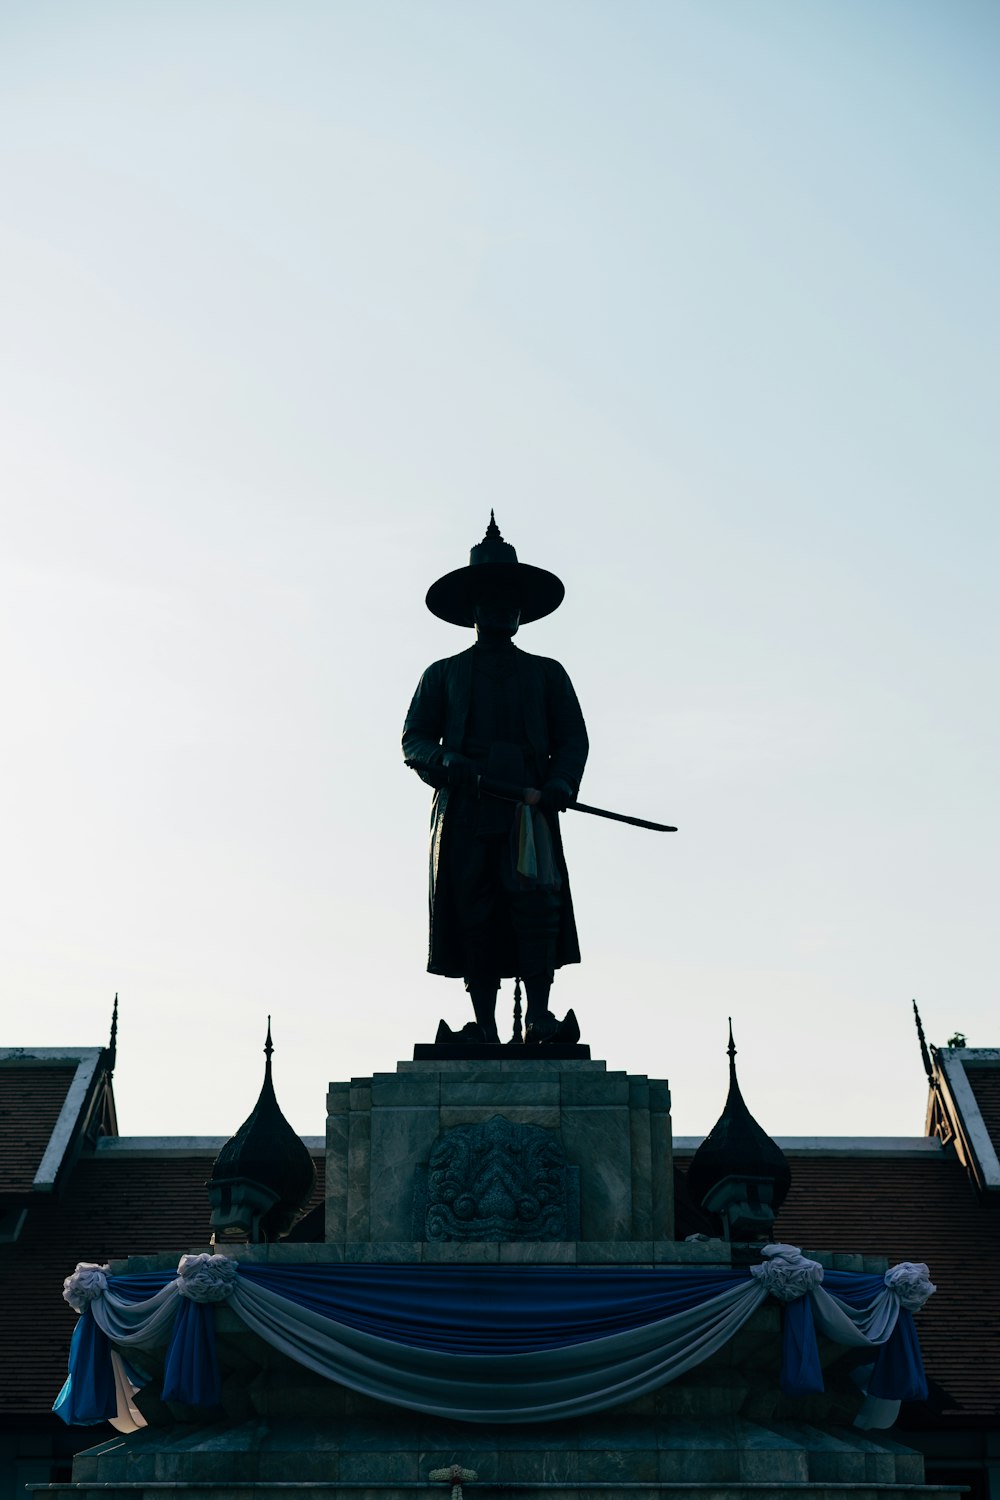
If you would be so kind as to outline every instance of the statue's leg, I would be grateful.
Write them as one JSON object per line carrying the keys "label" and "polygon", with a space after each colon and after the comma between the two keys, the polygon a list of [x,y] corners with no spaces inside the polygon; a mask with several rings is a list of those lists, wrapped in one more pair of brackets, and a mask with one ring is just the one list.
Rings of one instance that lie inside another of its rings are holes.
{"label": "statue's leg", "polygon": [[510,907],[517,947],[519,966],[527,1001],[525,1026],[537,1026],[548,1017],[548,1001],[554,973],[560,913],[560,899],[557,892],[536,889],[518,892],[511,898]]}
{"label": "statue's leg", "polygon": [[497,955],[496,930],[499,915],[495,849],[490,841],[472,836],[467,828],[463,839],[456,838],[452,846],[450,867],[451,909],[462,954],[466,989],[472,1002],[475,1017],[486,1043],[500,1045],[494,1016],[500,982],[500,966]]}
{"label": "statue's leg", "polygon": [[553,975],[551,973],[532,976],[525,976],[523,981],[527,1000],[525,1019],[525,1027],[535,1027],[548,1016],[548,1004]]}
{"label": "statue's leg", "polygon": [[498,976],[466,978],[465,984],[471,1000],[476,1018],[487,1044],[500,1044],[495,1018],[495,1010],[500,981]]}

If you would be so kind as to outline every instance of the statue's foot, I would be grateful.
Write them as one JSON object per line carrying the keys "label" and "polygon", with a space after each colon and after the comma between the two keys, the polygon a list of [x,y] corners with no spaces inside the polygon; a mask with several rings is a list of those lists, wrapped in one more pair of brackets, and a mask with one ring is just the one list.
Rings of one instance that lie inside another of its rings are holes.
{"label": "statue's foot", "polygon": [[528,1025],[524,1040],[525,1045],[544,1045],[548,1043],[575,1044],[579,1041],[580,1033],[579,1026],[574,1012],[571,1008],[561,1022],[548,1010],[541,1020]]}
{"label": "statue's foot", "polygon": [[524,1046],[536,1046],[552,1040],[559,1028],[560,1023],[550,1011],[546,1011],[542,1018],[528,1023],[525,1030]]}
{"label": "statue's foot", "polygon": [[494,1031],[492,1035],[486,1035],[482,1027],[475,1021],[468,1022],[457,1032],[453,1031],[442,1018],[435,1037],[435,1045],[500,1045],[499,1035]]}

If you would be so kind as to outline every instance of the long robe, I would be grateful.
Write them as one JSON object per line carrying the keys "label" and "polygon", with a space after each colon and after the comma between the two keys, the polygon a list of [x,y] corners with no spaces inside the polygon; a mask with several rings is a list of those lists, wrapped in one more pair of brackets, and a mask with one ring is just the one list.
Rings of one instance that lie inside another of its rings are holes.
{"label": "long robe", "polygon": [[[430,917],[428,971],[457,978],[465,976],[464,950],[450,896],[451,875],[449,853],[448,805],[450,794],[442,761],[446,751],[463,752],[471,699],[475,646],[457,655],[431,664],[420,679],[403,730],[403,752],[407,763],[435,790],[431,819],[429,886]],[[513,646],[526,736],[540,773],[540,784],[555,778],[565,783],[576,797],[589,749],[584,720],[569,676],[557,661],[530,655]],[[557,817],[551,818],[556,859],[562,876],[556,967],[581,961],[571,897]],[[509,977],[518,973],[518,960],[511,931],[501,958],[501,976]]]}

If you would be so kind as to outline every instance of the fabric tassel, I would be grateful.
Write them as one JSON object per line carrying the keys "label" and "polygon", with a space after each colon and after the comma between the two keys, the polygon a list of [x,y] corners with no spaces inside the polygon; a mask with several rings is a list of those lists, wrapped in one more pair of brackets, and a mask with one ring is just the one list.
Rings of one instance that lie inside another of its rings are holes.
{"label": "fabric tassel", "polygon": [[538,874],[538,870],[533,813],[530,805],[522,804],[518,808],[519,816],[517,873],[525,878],[535,880]]}

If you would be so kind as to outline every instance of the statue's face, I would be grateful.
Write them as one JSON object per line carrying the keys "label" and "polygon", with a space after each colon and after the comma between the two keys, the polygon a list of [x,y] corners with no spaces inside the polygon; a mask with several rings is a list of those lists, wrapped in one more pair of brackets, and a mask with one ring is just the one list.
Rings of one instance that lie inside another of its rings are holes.
{"label": "statue's face", "polygon": [[516,593],[501,586],[487,589],[481,596],[474,607],[473,614],[477,629],[513,636],[517,631],[520,621],[521,605]]}

